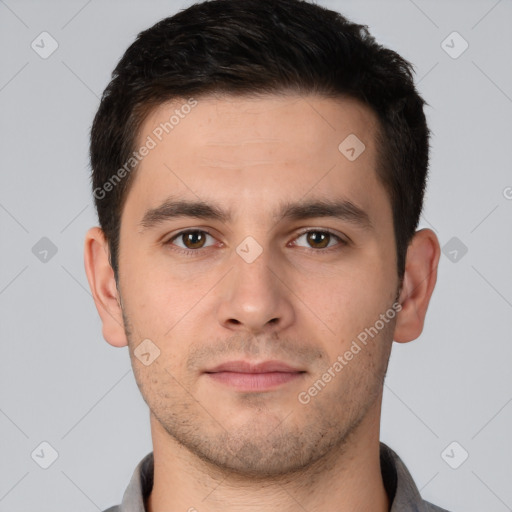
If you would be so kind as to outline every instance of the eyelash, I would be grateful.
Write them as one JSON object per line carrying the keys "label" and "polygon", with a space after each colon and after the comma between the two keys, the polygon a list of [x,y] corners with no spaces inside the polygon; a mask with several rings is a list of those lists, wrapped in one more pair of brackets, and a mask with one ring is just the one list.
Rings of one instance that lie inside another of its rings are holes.
{"label": "eyelash", "polygon": [[[191,233],[200,233],[209,235],[215,238],[207,229],[188,229],[178,232],[162,244],[166,246],[172,246],[172,250],[184,255],[192,257],[203,250],[207,250],[213,246],[210,246],[205,248],[191,249],[184,249],[180,247],[173,246],[172,242],[182,236]],[[317,249],[313,248],[301,247],[308,252],[317,253],[329,253],[333,250],[339,249],[339,245],[343,247],[349,245],[349,241],[345,240],[335,233],[327,229],[313,229],[309,228],[300,232],[294,240],[295,240],[308,233],[318,233],[327,234],[334,238],[339,242],[335,246]]]}

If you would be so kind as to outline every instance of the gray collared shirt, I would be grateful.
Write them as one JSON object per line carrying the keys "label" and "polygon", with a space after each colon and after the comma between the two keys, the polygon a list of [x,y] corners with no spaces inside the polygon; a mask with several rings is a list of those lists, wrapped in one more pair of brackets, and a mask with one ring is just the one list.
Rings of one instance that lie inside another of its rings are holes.
{"label": "gray collared shirt", "polygon": [[[381,470],[386,491],[390,499],[391,505],[390,512],[449,512],[443,509],[423,500],[408,470],[397,454],[381,441],[380,451]],[[153,451],[143,458],[137,466],[123,497],[121,505],[112,507],[103,512],[146,512],[144,503],[151,491],[153,484]]]}

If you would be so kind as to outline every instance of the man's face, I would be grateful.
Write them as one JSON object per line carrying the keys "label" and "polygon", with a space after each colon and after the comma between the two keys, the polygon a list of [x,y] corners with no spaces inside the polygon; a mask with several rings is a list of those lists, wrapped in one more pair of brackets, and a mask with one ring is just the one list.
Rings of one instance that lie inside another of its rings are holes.
{"label": "man's face", "polygon": [[[390,200],[377,177],[376,116],[357,101],[294,96],[265,96],[258,98],[199,98],[193,109],[181,108],[185,101],[160,106],[145,121],[139,134],[137,149],[152,138],[156,145],[140,163],[123,211],[120,232],[119,287],[136,381],[152,412],[154,427],[207,462],[244,474],[266,476],[282,474],[305,467],[336,448],[341,449],[350,432],[371,427],[368,418],[380,408],[380,396],[393,336],[394,320],[388,320],[349,360],[343,357],[359,334],[374,325],[395,301],[398,290],[394,233]],[[161,354],[147,367],[133,354],[138,345],[149,338]],[[178,109],[180,114],[168,134],[160,128]],[[330,367],[331,380],[308,392]],[[354,208],[346,208],[346,201],[366,213],[367,219]],[[206,203],[195,207],[187,208],[185,203]],[[155,212],[164,202],[175,203]],[[342,370],[333,363],[343,358]],[[337,211],[325,207],[344,204]],[[270,366],[250,367],[271,361]]]}

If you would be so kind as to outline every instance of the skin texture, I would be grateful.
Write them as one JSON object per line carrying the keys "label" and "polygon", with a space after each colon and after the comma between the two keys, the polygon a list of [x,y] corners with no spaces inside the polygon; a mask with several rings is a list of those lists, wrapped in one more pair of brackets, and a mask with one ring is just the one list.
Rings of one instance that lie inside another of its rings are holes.
{"label": "skin texture", "polygon": [[[148,510],[243,511],[294,510],[386,511],[390,505],[382,483],[379,461],[379,430],[383,382],[393,341],[407,342],[419,337],[436,279],[440,248],[435,234],[426,228],[417,232],[409,248],[403,287],[398,281],[391,203],[376,174],[375,114],[355,100],[292,95],[254,97],[211,96],[197,99],[197,105],[141,160],[121,215],[118,289],[108,259],[108,246],[99,227],[89,229],[85,243],[85,268],[107,342],[119,347],[128,345],[136,382],[149,407],[155,460],[154,487],[147,504]],[[303,372],[297,378],[266,391],[241,391],[211,378],[205,371],[221,363],[235,360],[284,362]],[[366,212],[372,226],[364,227],[349,220],[326,216],[282,220],[276,215],[283,203],[347,200]],[[140,224],[145,214],[169,198],[205,202],[231,212],[231,221],[182,216],[145,227]],[[401,310],[363,346],[306,405],[297,398],[307,390],[349,349],[359,334],[388,312],[398,297]],[[145,120],[139,135],[139,146],[187,100],[162,105]],[[351,133],[366,145],[359,157],[350,162],[337,147]],[[133,352],[147,338],[160,350],[159,356],[146,367]],[[262,252],[251,263],[242,257],[241,247],[254,256],[258,245]],[[207,230],[191,238],[175,235],[186,229]]]}

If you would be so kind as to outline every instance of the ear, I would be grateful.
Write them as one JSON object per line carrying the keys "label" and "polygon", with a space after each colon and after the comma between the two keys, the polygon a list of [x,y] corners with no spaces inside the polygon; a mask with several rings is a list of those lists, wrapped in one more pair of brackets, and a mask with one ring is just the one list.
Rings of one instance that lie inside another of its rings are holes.
{"label": "ear", "polygon": [[120,301],[113,270],[109,261],[109,251],[108,244],[103,231],[98,227],[89,228],[85,238],[84,257],[85,270],[94,301],[102,322],[102,330],[103,336],[108,343],[117,347],[122,347],[128,344],[125,332]]}
{"label": "ear", "polygon": [[419,337],[422,331],[427,310],[437,279],[437,271],[440,254],[440,247],[437,237],[431,229],[423,229],[416,232],[407,250],[405,273],[399,300],[402,308],[397,317],[394,335],[394,341],[402,343],[411,341]]}

